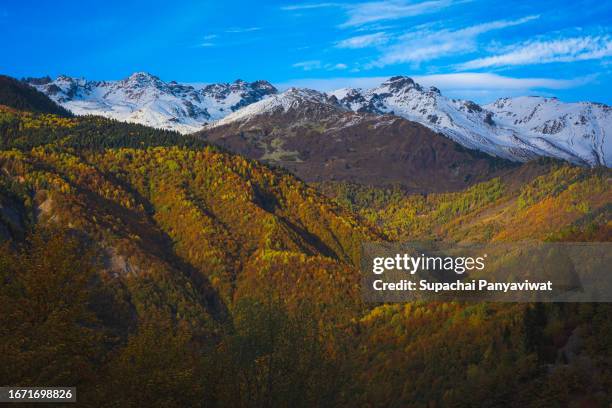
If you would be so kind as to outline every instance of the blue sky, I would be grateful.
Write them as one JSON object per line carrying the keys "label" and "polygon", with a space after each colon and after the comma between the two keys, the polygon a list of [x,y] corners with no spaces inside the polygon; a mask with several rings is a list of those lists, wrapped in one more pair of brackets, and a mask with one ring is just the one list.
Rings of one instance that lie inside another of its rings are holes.
{"label": "blue sky", "polygon": [[3,38],[0,56],[0,72],[17,77],[67,74],[94,79],[121,79],[136,71],[147,71],[169,81],[201,83],[266,79],[281,87],[306,86],[326,90],[346,86],[371,86],[392,75],[408,75],[427,85],[436,85],[447,95],[487,102],[500,96],[530,94],[557,96],[566,101],[589,100],[612,104],[612,2],[603,0],[568,1],[406,0],[350,2],[328,0],[299,2],[281,1],[55,1],[51,2],[4,0],[0,4],[0,33]]}

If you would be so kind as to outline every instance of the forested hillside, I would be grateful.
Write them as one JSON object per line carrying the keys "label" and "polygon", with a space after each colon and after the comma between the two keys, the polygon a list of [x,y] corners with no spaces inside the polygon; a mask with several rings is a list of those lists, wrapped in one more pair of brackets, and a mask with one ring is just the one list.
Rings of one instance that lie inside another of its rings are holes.
{"label": "forested hillside", "polygon": [[612,225],[611,214],[612,192],[611,187],[612,171],[605,167],[583,168],[552,160],[542,159],[525,165],[500,177],[473,186],[461,192],[422,195],[405,193],[400,186],[378,187],[329,182],[318,185],[319,189],[339,203],[355,210],[370,222],[381,227],[392,240],[434,240],[484,242],[517,241],[533,239],[551,241],[610,241],[612,237]]}
{"label": "forested hillside", "polygon": [[557,163],[540,164],[512,178],[498,178],[455,193],[409,196],[399,187],[388,190],[332,184],[320,188],[335,201],[281,169],[275,169],[180,134],[94,117],[72,118],[1,107],[0,112],[0,240],[0,384],[77,385],[80,405],[89,406],[280,406],[460,406],[605,406],[611,402],[612,325],[609,304],[564,305],[428,303],[384,305],[364,304],[361,299],[358,268],[362,242],[372,240],[424,238],[474,240],[548,239],[609,240],[610,173],[603,169],[588,170]]}
{"label": "forested hillside", "polygon": [[44,94],[26,83],[4,75],[0,75],[0,105],[3,105],[27,111],[55,114],[62,116],[72,116],[69,111],[55,103]]}

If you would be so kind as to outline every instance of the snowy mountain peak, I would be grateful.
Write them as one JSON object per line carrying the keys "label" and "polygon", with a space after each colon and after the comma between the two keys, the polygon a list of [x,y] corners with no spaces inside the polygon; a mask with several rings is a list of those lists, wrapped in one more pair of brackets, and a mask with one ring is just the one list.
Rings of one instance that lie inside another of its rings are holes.
{"label": "snowy mountain peak", "polygon": [[399,92],[411,89],[417,89],[418,91],[422,91],[422,87],[413,80],[412,78],[404,76],[393,76],[383,83],[381,87],[387,87],[391,91],[395,92]]}
{"label": "snowy mountain peak", "polygon": [[74,81],[74,79],[66,75],[62,74],[60,74],[56,79],[56,81],[61,82],[70,82]]}
{"label": "snowy mountain peak", "polygon": [[131,80],[134,79],[159,80],[159,77],[144,71],[138,71],[133,73],[125,79]]}
{"label": "snowy mountain peak", "polygon": [[434,93],[440,95],[441,93],[441,91],[437,88],[435,86],[431,86],[430,88],[429,86],[429,92]]}
{"label": "snowy mountain peak", "polygon": [[236,122],[245,123],[255,118],[261,117],[263,115],[273,115],[278,113],[289,114],[293,114],[295,120],[311,120],[334,113],[341,112],[346,112],[345,108],[339,104],[336,98],[314,90],[302,88],[292,88],[287,89],[284,93],[274,95],[247,106],[235,112],[216,122],[210,124],[207,128],[212,128],[221,126]]}
{"label": "snowy mountain peak", "polygon": [[231,83],[218,83],[206,85],[202,90],[204,94],[210,95],[216,97],[224,97],[232,93],[235,93],[241,96],[246,96],[250,93],[256,93],[262,96],[278,93],[277,92],[276,88],[266,81],[260,80],[250,83],[239,79]]}
{"label": "snowy mountain peak", "polygon": [[258,89],[263,91],[267,91],[270,93],[275,93],[278,91],[277,90],[272,84],[267,81],[263,80],[259,80],[252,82],[251,85],[253,89]]}
{"label": "snowy mountain peak", "polygon": [[330,103],[329,98],[325,93],[322,93],[315,90],[304,88],[291,87],[286,91],[278,97],[289,99],[296,101],[306,101],[318,103]]}
{"label": "snowy mountain peak", "polygon": [[145,87],[148,86],[163,86],[163,82],[161,81],[159,77],[153,75],[146,72],[135,72],[128,77],[121,81],[131,86]]}

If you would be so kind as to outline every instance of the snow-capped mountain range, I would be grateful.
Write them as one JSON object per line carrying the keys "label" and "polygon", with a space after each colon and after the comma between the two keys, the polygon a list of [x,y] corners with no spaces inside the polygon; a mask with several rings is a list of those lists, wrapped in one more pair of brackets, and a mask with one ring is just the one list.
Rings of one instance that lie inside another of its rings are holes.
{"label": "snow-capped mountain range", "polygon": [[578,103],[563,103],[555,98],[533,97],[503,98],[487,105],[481,106],[471,101],[446,98],[436,87],[424,88],[407,77],[393,77],[377,87],[370,89],[341,89],[331,93],[342,105],[351,110],[378,113],[391,113],[422,124],[445,135],[466,147],[480,150],[493,155],[517,161],[525,161],[538,156],[550,156],[567,160],[579,164],[612,166],[612,108],[601,104],[584,102]]}
{"label": "snow-capped mountain range", "polygon": [[525,161],[538,156],[549,156],[564,159],[578,164],[612,166],[612,108],[606,105],[588,102],[564,103],[555,98],[533,97],[502,98],[490,104],[481,106],[471,101],[447,98],[435,87],[426,88],[403,76],[393,77],[373,89],[340,89],[326,94],[313,90],[293,88],[280,93],[267,81],[245,82],[239,80],[230,84],[214,84],[200,87],[174,82],[165,82],[148,73],[136,73],[121,81],[90,81],[61,76],[54,80],[48,78],[27,80],[30,84],[76,114],[95,114],[162,128],[174,129],[184,133],[245,121],[253,117],[279,111],[292,112],[291,120],[308,120],[308,112],[320,115],[340,109],[347,111],[397,115],[426,126],[469,148],[480,150],[495,156],[517,161]]}
{"label": "snow-capped mountain range", "polygon": [[200,87],[174,82],[164,82],[160,78],[144,72],[137,72],[122,80],[114,81],[90,81],[85,79],[60,76],[53,80],[49,78],[29,79],[29,83],[58,103],[78,115],[94,114],[125,121],[139,123],[159,128],[172,129],[184,133],[190,133],[199,130],[208,122],[220,119],[230,113],[277,91],[271,84],[265,81],[257,81],[250,83],[240,80],[230,83],[212,84]]}

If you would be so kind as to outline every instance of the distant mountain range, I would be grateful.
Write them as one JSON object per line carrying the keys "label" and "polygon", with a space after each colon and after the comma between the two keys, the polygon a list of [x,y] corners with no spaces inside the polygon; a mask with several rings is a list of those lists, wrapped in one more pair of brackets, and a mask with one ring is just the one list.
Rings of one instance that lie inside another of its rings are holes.
{"label": "distant mountain range", "polygon": [[[396,76],[371,89],[342,89],[327,93],[304,89],[300,90],[292,89],[279,94],[276,88],[266,81],[247,82],[238,80],[230,84],[213,84],[199,87],[175,82],[165,82],[148,73],[136,73],[125,79],[118,81],[92,81],[61,76],[54,80],[50,78],[26,79],[29,83],[75,114],[94,114],[187,133],[224,126],[234,122],[242,124],[257,116],[291,111],[292,120],[308,121],[315,112],[319,121],[329,112],[336,113],[340,111],[376,114],[382,122],[389,121],[388,115],[399,116],[427,127],[470,149],[476,149],[497,157],[523,162],[541,156],[560,158],[577,164],[612,166],[612,108],[606,105],[590,102],[564,103],[555,98],[533,97],[503,98],[483,107],[471,101],[447,98],[435,87],[423,87],[407,77]],[[346,115],[356,120],[361,117]]]}
{"label": "distant mountain range", "polygon": [[563,103],[555,98],[532,97],[504,98],[487,105],[481,106],[471,101],[446,98],[436,87],[425,88],[406,77],[392,77],[378,87],[366,90],[356,89],[342,89],[331,93],[344,106],[351,110],[378,113],[392,113],[422,124],[441,133],[467,147],[477,149],[493,155],[517,161],[525,161],[537,156],[549,156],[567,160],[579,164],[612,166],[612,109],[608,106],[595,103]]}
{"label": "distant mountain range", "polygon": [[93,81],[65,76],[60,76],[53,80],[46,78],[26,79],[29,83],[58,103],[78,115],[95,114],[119,120],[143,124],[158,128],[177,130],[182,133],[189,133],[199,130],[208,122],[220,119],[240,108],[277,92],[276,88],[266,81],[247,82],[239,80],[232,83],[214,84],[199,87],[173,82],[165,82],[153,75],[142,72],[137,72],[122,80],[116,81]]}

